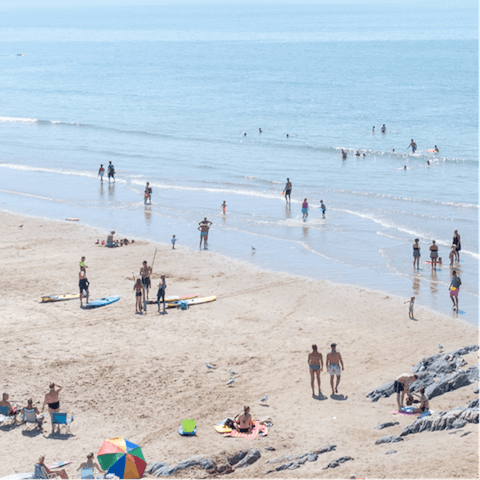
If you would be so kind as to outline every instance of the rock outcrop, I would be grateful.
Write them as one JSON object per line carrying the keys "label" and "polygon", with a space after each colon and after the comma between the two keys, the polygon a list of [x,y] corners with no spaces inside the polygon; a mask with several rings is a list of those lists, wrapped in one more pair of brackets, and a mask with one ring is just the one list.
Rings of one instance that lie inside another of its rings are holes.
{"label": "rock outcrop", "polygon": [[380,438],[376,440],[375,444],[377,445],[379,444],[390,443],[394,443],[399,442],[404,440],[402,437],[398,436],[389,435]]}
{"label": "rock outcrop", "polygon": [[354,460],[353,458],[348,456],[344,456],[332,461],[333,462],[328,463],[323,469],[335,468],[339,466],[343,463],[347,461],[351,461]]}
{"label": "rock outcrop", "polygon": [[286,462],[272,470],[267,470],[266,474],[276,471],[288,470],[292,470],[297,469],[307,462],[315,462],[321,454],[332,451],[336,449],[336,445],[328,445],[322,448],[311,452],[307,452],[299,455],[291,456],[293,455],[279,457],[271,460],[267,461],[267,464],[273,464],[277,463]]}
{"label": "rock outcrop", "polygon": [[375,429],[381,430],[382,429],[394,426],[399,424],[399,422],[384,422],[386,423],[382,423],[376,426]]}

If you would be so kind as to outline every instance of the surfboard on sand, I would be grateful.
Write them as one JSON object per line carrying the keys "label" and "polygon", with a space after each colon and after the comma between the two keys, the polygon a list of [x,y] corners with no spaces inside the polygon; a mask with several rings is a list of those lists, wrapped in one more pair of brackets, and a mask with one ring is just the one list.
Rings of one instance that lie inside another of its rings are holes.
{"label": "surfboard on sand", "polygon": [[42,296],[41,299],[41,303],[52,302],[62,301],[74,299],[78,299],[80,295],[78,294],[63,294],[61,295],[56,295]]}
{"label": "surfboard on sand", "polygon": [[[195,298],[188,300],[181,300],[188,304],[189,307],[193,305],[195,305],[212,302],[216,300],[216,296],[208,296],[210,297],[205,297]],[[168,308],[177,308],[181,301],[177,301],[175,302],[169,303],[165,306]]]}
{"label": "surfboard on sand", "polygon": [[[189,294],[191,295],[171,296],[166,296],[165,298],[165,302],[168,303],[184,300],[192,299],[198,297],[198,294]],[[151,299],[146,301],[147,304],[157,304],[157,300],[155,300]]]}
{"label": "surfboard on sand", "polygon": [[89,309],[91,309],[107,305],[115,302],[119,300],[120,296],[118,295],[114,295],[116,296],[103,297],[105,298],[98,299],[88,303],[84,306],[84,308]]}

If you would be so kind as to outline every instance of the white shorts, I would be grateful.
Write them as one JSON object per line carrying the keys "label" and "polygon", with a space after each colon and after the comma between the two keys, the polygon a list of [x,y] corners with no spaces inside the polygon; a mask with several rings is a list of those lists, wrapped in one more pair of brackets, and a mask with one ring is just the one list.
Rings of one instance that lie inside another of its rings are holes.
{"label": "white shorts", "polygon": [[330,364],[328,370],[329,374],[332,376],[336,375],[340,377],[341,373],[340,365],[336,364]]}

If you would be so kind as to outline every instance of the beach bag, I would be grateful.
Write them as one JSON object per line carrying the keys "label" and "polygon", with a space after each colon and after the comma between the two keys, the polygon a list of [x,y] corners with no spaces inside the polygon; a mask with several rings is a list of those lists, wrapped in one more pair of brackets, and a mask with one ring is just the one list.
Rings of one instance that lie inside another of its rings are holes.
{"label": "beach bag", "polygon": [[179,308],[183,310],[187,310],[188,308],[188,303],[185,301],[180,301],[178,305],[178,309]]}

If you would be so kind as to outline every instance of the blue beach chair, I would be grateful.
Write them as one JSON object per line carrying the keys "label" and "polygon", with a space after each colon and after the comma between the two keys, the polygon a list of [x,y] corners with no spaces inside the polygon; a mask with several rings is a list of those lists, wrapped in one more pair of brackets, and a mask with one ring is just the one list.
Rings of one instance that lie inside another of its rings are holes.
{"label": "blue beach chair", "polygon": [[[6,424],[11,424],[9,425],[16,424],[16,416],[14,415],[9,415],[8,410],[8,406],[0,406],[0,414],[6,417],[6,420],[3,422]],[[10,419],[10,423],[9,421]]]}
{"label": "blue beach chair", "polygon": [[67,418],[67,414],[65,413],[52,413],[52,426],[57,426],[60,433],[60,428],[64,428],[66,433],[71,433],[70,428],[70,426],[74,419],[74,415],[71,416]]}

